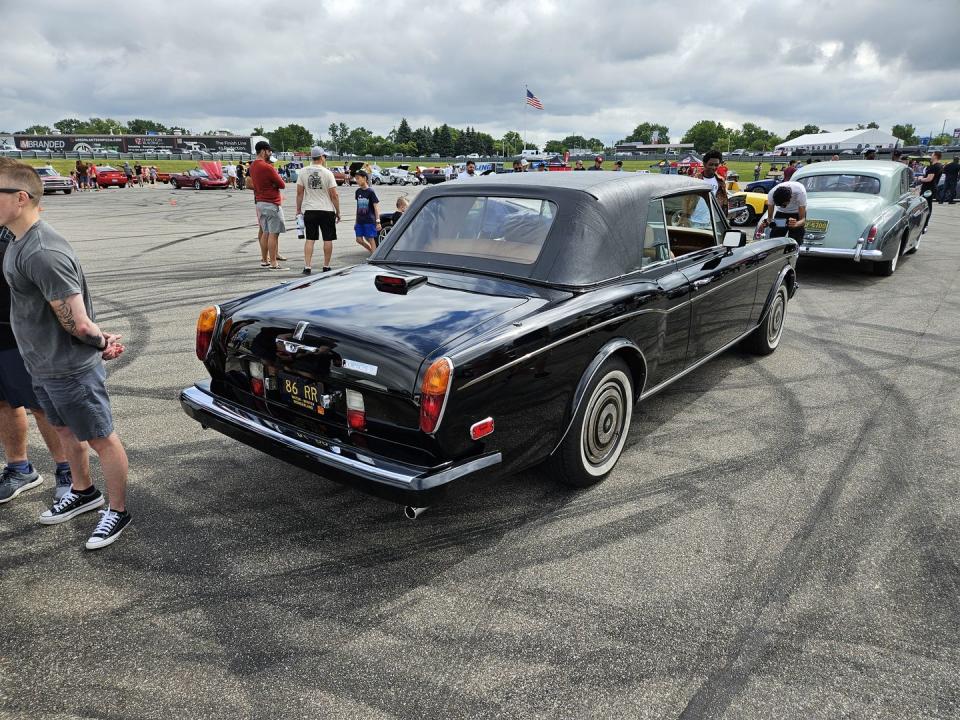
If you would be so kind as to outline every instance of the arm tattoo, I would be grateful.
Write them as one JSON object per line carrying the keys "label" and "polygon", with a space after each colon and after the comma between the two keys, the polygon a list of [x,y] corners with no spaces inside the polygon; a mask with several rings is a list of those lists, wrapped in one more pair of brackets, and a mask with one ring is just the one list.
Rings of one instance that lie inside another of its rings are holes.
{"label": "arm tattoo", "polygon": [[77,338],[86,344],[99,349],[104,345],[104,340],[101,334],[97,333],[93,335],[79,333],[73,312],[68,302],[64,301],[58,301],[55,305],[55,313],[60,324],[69,334]]}

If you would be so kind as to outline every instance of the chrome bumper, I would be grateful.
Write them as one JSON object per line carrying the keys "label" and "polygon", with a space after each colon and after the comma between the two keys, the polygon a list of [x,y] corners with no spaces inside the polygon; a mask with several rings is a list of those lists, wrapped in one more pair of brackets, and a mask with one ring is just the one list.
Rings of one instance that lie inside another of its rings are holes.
{"label": "chrome bumper", "polygon": [[802,256],[810,256],[848,259],[858,262],[862,260],[877,261],[883,261],[883,251],[874,249],[868,250],[863,249],[862,243],[858,243],[856,247],[852,249],[834,248],[805,245],[800,245],[798,253]]}
{"label": "chrome bumper", "polygon": [[450,462],[434,467],[424,467],[406,464],[306,432],[287,424],[270,419],[212,394],[207,381],[181,391],[180,400],[184,412],[201,424],[283,460],[337,481],[357,485],[373,494],[406,504],[428,503],[453,481],[501,463],[501,454],[497,452],[455,464]]}

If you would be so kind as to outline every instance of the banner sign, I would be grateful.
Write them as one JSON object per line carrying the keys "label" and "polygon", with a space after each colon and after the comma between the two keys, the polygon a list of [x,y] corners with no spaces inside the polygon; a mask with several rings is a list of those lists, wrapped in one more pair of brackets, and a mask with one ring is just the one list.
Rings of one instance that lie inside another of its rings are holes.
{"label": "banner sign", "polygon": [[139,152],[148,153],[163,149],[168,150],[172,153],[188,153],[192,151],[199,151],[211,153],[251,153],[251,138],[247,136],[196,136],[152,135],[14,135],[14,143],[17,150],[27,151],[76,152],[88,153],[109,151],[135,153]]}

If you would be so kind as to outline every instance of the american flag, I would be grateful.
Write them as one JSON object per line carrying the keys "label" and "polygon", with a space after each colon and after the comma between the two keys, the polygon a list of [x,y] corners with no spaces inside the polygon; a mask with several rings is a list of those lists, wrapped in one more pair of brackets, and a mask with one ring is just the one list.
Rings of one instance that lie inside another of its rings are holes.
{"label": "american flag", "polygon": [[544,107],[541,101],[528,89],[526,91],[526,103],[539,110],[543,110]]}

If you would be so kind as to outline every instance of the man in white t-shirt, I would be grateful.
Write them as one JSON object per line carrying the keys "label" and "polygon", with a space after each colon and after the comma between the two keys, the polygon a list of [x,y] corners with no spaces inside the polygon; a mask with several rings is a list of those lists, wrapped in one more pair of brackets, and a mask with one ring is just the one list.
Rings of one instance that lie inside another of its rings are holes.
{"label": "man in white t-shirt", "polygon": [[303,216],[305,234],[303,275],[312,274],[312,260],[315,242],[322,234],[323,242],[323,272],[329,271],[332,256],[333,242],[336,238],[336,223],[340,221],[340,209],[335,176],[325,165],[327,152],[321,147],[312,147],[311,152],[312,164],[299,171],[297,182],[296,213]]}
{"label": "man in white t-shirt", "polygon": [[474,160],[466,160],[465,171],[466,172],[458,174],[457,179],[459,181],[466,181],[473,180],[479,177],[476,173],[476,166]]}
{"label": "man in white t-shirt", "polygon": [[771,237],[777,237],[788,236],[800,243],[803,239],[806,214],[807,200],[806,188],[800,183],[795,181],[786,181],[777,185],[768,193],[767,206],[767,215],[761,222],[760,226],[763,231],[768,225],[772,225]]}

